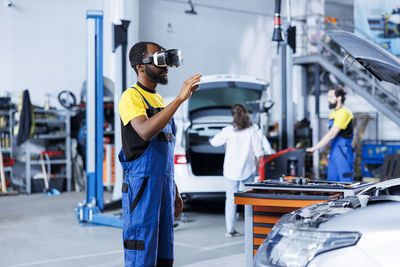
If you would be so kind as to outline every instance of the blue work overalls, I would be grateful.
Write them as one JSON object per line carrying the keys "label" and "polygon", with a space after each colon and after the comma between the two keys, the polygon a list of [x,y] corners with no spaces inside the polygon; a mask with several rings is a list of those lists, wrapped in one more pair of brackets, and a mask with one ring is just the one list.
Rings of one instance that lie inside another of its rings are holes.
{"label": "blue work overalls", "polygon": [[[334,139],[329,142],[331,147],[329,159],[328,168],[327,180],[331,181],[352,182],[354,177],[353,169],[354,167],[354,154],[352,146],[352,138],[344,138],[338,135]],[[333,125],[334,119],[329,120],[329,130]]]}
{"label": "blue work overalls", "polygon": [[[158,265],[172,266],[173,258],[173,229],[175,192],[174,177],[174,162],[173,162],[175,138],[175,126],[172,118],[159,135],[151,139],[150,144],[142,155],[134,161],[127,162],[122,149],[119,155],[119,159],[125,174],[122,189],[123,229],[123,237],[125,257],[125,266],[135,266],[139,267],[150,266],[156,266],[158,261]],[[155,115],[156,111],[141,94],[150,111],[151,116]]]}

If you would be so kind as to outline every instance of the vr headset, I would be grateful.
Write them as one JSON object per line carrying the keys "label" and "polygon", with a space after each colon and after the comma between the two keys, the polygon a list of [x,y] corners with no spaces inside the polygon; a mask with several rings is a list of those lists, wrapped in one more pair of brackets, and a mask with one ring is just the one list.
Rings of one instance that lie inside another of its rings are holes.
{"label": "vr headset", "polygon": [[181,55],[181,51],[177,49],[170,49],[168,50],[160,51],[155,53],[150,57],[144,58],[138,61],[130,61],[130,62],[132,66],[142,64],[152,64],[158,67],[177,67],[182,65],[183,64],[183,60]]}

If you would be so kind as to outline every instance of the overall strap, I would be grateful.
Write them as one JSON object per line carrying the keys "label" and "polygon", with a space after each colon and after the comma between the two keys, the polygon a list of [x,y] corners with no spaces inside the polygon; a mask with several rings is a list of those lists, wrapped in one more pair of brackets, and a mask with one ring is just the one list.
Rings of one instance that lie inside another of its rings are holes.
{"label": "overall strap", "polygon": [[135,86],[130,88],[137,90],[138,92],[142,97],[146,104],[149,108],[150,109],[154,109],[149,103],[146,99]]}

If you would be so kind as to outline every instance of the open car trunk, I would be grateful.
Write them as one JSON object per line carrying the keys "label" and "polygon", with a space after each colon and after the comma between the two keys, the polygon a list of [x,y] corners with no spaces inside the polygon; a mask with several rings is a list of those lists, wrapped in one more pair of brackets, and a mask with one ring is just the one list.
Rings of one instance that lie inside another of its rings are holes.
{"label": "open car trunk", "polygon": [[196,152],[197,150],[195,146],[187,151],[187,155],[190,159],[189,160],[191,164],[192,169],[192,173],[197,176],[222,176],[223,172],[224,152],[220,153],[217,153],[216,149],[209,145],[210,150],[207,152]]}
{"label": "open car trunk", "polygon": [[250,104],[260,99],[265,88],[265,84],[241,82],[214,82],[200,85],[199,89],[195,91],[189,101],[189,108],[188,119],[191,125],[185,130],[186,150],[186,155],[192,169],[192,173],[196,176],[223,176],[223,166],[225,150],[224,146],[216,147],[210,146],[209,139],[213,137],[225,127],[232,123],[231,107],[238,102],[244,104],[249,111],[251,120],[255,122],[255,116],[258,109],[258,102],[255,104]]}
{"label": "open car trunk", "polygon": [[225,146],[214,147],[209,143],[209,139],[223,129],[228,124],[218,123],[210,123],[208,124],[196,124],[189,127],[186,133],[186,155],[192,169],[192,173],[197,176],[223,176],[223,165],[225,153]]}

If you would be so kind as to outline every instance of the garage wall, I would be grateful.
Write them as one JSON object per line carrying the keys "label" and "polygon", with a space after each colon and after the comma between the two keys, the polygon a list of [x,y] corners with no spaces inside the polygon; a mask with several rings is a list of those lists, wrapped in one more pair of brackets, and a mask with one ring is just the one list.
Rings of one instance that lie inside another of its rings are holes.
{"label": "garage wall", "polygon": [[248,1],[230,0],[212,1],[203,0],[193,1],[198,15],[189,15],[184,12],[190,8],[186,1],[172,1],[149,0],[140,2],[140,24],[139,37],[140,41],[149,40],[154,41],[168,48],[177,48],[182,50],[184,62],[184,66],[169,71],[169,85],[161,87],[160,92],[166,96],[172,96],[178,93],[184,80],[196,73],[204,73],[202,75],[227,73],[249,75],[269,80],[269,74],[271,58],[277,51],[271,47],[275,45],[270,41],[272,37],[272,21],[274,1],[256,0]]}
{"label": "garage wall", "polygon": [[[56,96],[61,89],[72,90],[78,98],[85,78],[86,10],[104,10],[104,75],[111,80],[115,80],[115,60],[111,52],[111,24],[118,17],[130,20],[129,35],[130,45],[139,40],[153,40],[167,47],[182,49],[184,58],[184,67],[170,70],[170,84],[161,90],[165,96],[175,95],[179,92],[182,82],[192,74],[200,72],[204,74],[230,73],[250,75],[269,80],[270,57],[276,54],[275,45],[270,42],[272,34],[272,20],[274,1],[254,0],[250,1],[230,0],[219,1],[203,0],[194,1],[198,15],[194,16],[183,13],[190,8],[186,1],[148,0],[144,1],[134,0],[90,0],[76,1],[60,0],[56,1],[46,0],[14,0],[12,8],[0,3],[0,35],[7,37],[0,44],[0,71],[2,78],[0,94],[12,93],[14,103],[18,101],[19,93],[26,88],[30,89],[32,101],[35,105],[43,105],[45,94],[50,93],[52,106],[57,104]],[[132,69],[128,74],[128,83],[136,82],[136,76]]]}
{"label": "garage wall", "polygon": [[85,77],[86,67],[85,53],[86,23],[86,9],[102,10],[102,0],[88,0],[76,1],[60,0],[56,1],[48,0],[13,0],[13,6],[8,8],[2,0],[0,4],[0,36],[2,36],[0,44],[0,74],[1,78],[0,89],[0,95],[11,92],[15,101],[18,100],[19,92],[26,88],[30,89],[33,104],[43,105],[45,94],[51,93],[51,104],[57,103],[56,97],[59,91],[63,89],[71,90],[78,95]]}

